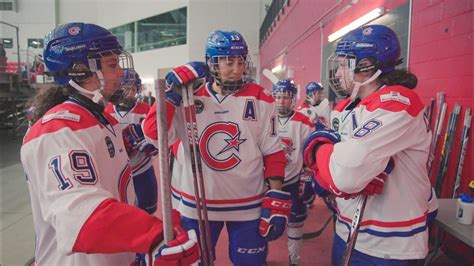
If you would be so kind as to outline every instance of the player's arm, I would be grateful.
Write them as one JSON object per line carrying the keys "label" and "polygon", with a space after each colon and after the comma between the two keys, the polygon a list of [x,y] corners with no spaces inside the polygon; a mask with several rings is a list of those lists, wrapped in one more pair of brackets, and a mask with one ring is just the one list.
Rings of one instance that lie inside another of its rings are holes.
{"label": "player's arm", "polygon": [[[56,147],[56,149],[48,148],[42,150],[42,157],[46,160],[36,160],[35,175],[42,178],[31,182],[38,194],[42,215],[47,222],[53,226],[57,236],[58,251],[67,254],[77,252],[97,253],[132,252],[147,252],[153,243],[162,239],[162,223],[156,218],[150,216],[145,212],[137,208],[117,201],[110,192],[103,189],[101,184],[110,176],[100,176],[95,167],[99,163],[89,151],[86,145],[76,138],[74,134],[63,133],[60,138],[49,138],[45,140],[44,147]],[[130,176],[130,167],[124,164],[123,175],[124,180]]]}
{"label": "player's arm", "polygon": [[[423,106],[417,97],[412,97],[409,105],[394,101],[384,102],[375,107],[371,105],[367,108],[374,108],[366,119],[355,129],[352,137],[344,142],[334,143],[323,143],[315,146],[313,152],[316,163],[310,166],[319,173],[318,181],[324,188],[348,194],[352,194],[360,192],[380,174],[385,171],[392,156],[413,145],[417,139],[412,137],[424,133],[419,131],[421,127],[416,123],[425,123],[417,116],[422,115]],[[305,148],[305,154],[309,154]],[[305,161],[309,158],[305,156]]]}
{"label": "player's arm", "polygon": [[269,241],[278,239],[283,233],[288,222],[291,206],[290,194],[281,190],[284,179],[286,163],[286,158],[281,146],[281,142],[277,134],[276,123],[276,113],[275,104],[266,105],[268,112],[261,112],[265,122],[261,136],[259,140],[260,148],[262,152],[264,164],[264,175],[269,185],[270,190],[267,191],[262,202],[262,209],[259,226],[260,235],[264,237]]}

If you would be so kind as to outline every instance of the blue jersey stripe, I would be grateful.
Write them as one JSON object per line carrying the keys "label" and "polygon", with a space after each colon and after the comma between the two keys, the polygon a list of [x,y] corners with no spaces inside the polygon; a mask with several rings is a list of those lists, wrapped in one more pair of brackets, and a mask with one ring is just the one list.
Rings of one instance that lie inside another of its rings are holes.
{"label": "blue jersey stripe", "polygon": [[[359,233],[366,233],[374,236],[381,237],[410,237],[416,234],[423,232],[427,229],[426,225],[423,225],[419,227],[408,231],[393,231],[389,232],[379,231],[367,228],[360,230]],[[342,224],[346,227],[349,232],[350,229],[350,224],[346,222],[339,219],[337,221]]]}
{"label": "blue jersey stripe", "polygon": [[[254,204],[242,206],[228,207],[212,207],[208,205],[207,208],[208,211],[222,212],[231,211],[247,210],[261,207],[261,203],[256,203]],[[180,201],[186,206],[192,208],[196,208],[196,205],[183,199],[183,198],[178,196],[173,193],[172,194],[172,195],[175,199]]]}

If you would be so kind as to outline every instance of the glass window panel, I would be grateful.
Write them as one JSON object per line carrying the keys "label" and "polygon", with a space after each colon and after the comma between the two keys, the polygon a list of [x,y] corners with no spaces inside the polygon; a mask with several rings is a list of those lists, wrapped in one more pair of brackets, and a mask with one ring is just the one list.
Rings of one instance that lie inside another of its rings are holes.
{"label": "glass window panel", "polygon": [[27,41],[27,47],[38,48],[44,48],[44,39],[34,38],[28,38]]}
{"label": "glass window panel", "polygon": [[134,48],[135,44],[135,37],[134,22],[128,24],[120,26],[110,29],[111,32],[116,35],[119,40],[119,41],[126,51],[131,52],[129,53],[135,52]]}
{"label": "glass window panel", "polygon": [[186,44],[187,18],[187,6],[179,9],[144,19],[137,21],[137,52],[173,46]]}
{"label": "glass window panel", "polygon": [[4,48],[6,49],[7,48],[13,48],[13,39],[11,38],[0,38],[1,43],[2,43]]}

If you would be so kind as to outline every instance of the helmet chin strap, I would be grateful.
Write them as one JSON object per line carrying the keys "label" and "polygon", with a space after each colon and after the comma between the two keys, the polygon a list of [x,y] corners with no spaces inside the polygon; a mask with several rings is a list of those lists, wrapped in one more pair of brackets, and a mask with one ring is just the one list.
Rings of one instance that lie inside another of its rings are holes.
{"label": "helmet chin strap", "polygon": [[350,96],[351,102],[354,102],[358,95],[359,89],[363,86],[370,83],[380,76],[382,73],[382,71],[380,69],[376,71],[372,77],[362,83],[353,81],[354,85],[354,87]]}
{"label": "helmet chin strap", "polygon": [[104,81],[102,73],[99,69],[98,71],[95,71],[99,79],[101,85],[99,89],[92,91],[85,89],[71,79],[68,83],[75,89],[83,94],[92,95],[93,95],[92,100],[94,102],[98,104],[99,104],[101,100],[105,100],[102,94],[101,93],[104,87]]}

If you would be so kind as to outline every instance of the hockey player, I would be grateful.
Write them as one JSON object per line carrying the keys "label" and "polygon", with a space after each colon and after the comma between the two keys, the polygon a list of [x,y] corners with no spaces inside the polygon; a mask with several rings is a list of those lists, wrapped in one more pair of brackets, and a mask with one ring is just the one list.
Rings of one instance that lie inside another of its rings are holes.
{"label": "hockey player", "polygon": [[[417,82],[416,76],[405,70],[396,70],[395,66],[401,63],[399,42],[397,36],[390,28],[380,25],[367,25],[347,33],[338,43],[335,52],[328,60],[328,69],[330,86],[339,97],[345,98],[335,108],[331,117],[332,130],[315,131],[305,143],[304,158],[306,164],[314,171],[318,184],[333,194],[337,196],[337,219],[332,254],[332,265],[340,265],[351,223],[358,201],[354,196],[360,194],[369,195],[354,251],[352,255],[351,265],[409,265],[426,256],[428,251],[428,237],[427,222],[429,218],[430,206],[436,205],[436,199],[432,192],[426,169],[426,165],[431,137],[428,126],[423,116],[423,105],[418,95],[413,91]],[[388,175],[386,170],[389,164],[393,170]]]}
{"label": "hockey player", "polygon": [[163,239],[163,226],[161,220],[127,203],[134,198],[129,161],[122,139],[121,127],[115,119],[103,111],[104,105],[117,89],[124,75],[123,67],[133,68],[132,57],[123,50],[116,37],[109,31],[97,25],[82,23],[68,23],[55,28],[46,36],[44,54],[45,63],[58,86],[48,89],[36,97],[34,102],[35,112],[34,123],[25,136],[21,150],[21,160],[26,174],[31,199],[36,238],[35,265],[130,265],[136,253],[146,253],[157,254],[154,265],[172,265],[180,263],[188,265],[198,259],[197,235],[191,231],[186,232],[179,226],[175,227],[176,239],[158,249],[160,243]]}
{"label": "hockey player", "polygon": [[[137,198],[137,206],[151,214],[155,213],[157,206],[157,181],[152,163],[152,156],[156,154],[157,150],[153,146],[145,140],[141,128],[141,124],[149,110],[150,106],[143,102],[138,102],[136,96],[141,90],[141,80],[137,72],[131,72],[134,70],[125,70],[125,77],[122,82],[122,88],[113,95],[122,100],[114,104],[110,102],[104,111],[113,116],[117,120],[124,130],[129,131],[134,136],[131,140],[127,140],[126,144],[132,146],[127,148],[130,152],[129,156],[131,160],[131,164],[134,188]],[[128,81],[130,77],[134,80],[132,82]],[[131,71],[130,75],[126,75]]]}
{"label": "hockey player", "polygon": [[[184,127],[184,122],[177,118],[181,115],[181,87],[207,76],[209,68],[212,79],[208,78],[206,83],[197,87],[195,91],[196,114],[206,197],[213,250],[225,223],[229,237],[229,254],[233,265],[264,265],[268,251],[267,242],[276,239],[282,235],[288,220],[291,204],[289,193],[281,191],[285,168],[285,156],[276,129],[276,110],[272,96],[266,94],[263,88],[257,84],[245,82],[245,75],[248,71],[249,61],[247,44],[240,33],[233,31],[214,31],[208,38],[205,51],[206,63],[194,62],[175,68],[167,74],[166,81],[169,88],[167,95],[167,111],[170,143],[174,143],[179,133]],[[181,226],[198,230],[191,164],[186,137],[184,136],[178,150],[177,159],[183,167],[179,186],[172,187],[173,195],[179,210],[183,215]],[[144,122],[144,135],[156,142],[157,139],[155,111],[153,107]]]}
{"label": "hockey player", "polygon": [[308,118],[301,113],[293,111],[296,99],[297,89],[291,80],[280,80],[272,87],[272,94],[275,100],[278,110],[278,134],[282,142],[286,157],[285,180],[283,186],[283,191],[290,192],[292,204],[290,217],[287,230],[288,242],[288,248],[290,265],[299,265],[300,259],[300,252],[303,239],[303,228],[307,215],[307,201],[314,199],[314,189],[312,194],[306,194],[304,199],[300,197],[300,181],[303,188],[305,184],[311,188],[311,179],[307,180],[300,180],[301,176],[307,175],[303,169],[303,160],[302,153],[304,141],[315,128]]}
{"label": "hockey player", "polygon": [[314,124],[318,122],[324,124],[322,125],[328,126],[331,112],[331,107],[327,98],[325,98],[323,93],[324,89],[320,83],[316,82],[309,82],[306,86],[305,90],[306,96],[305,101],[298,107],[297,111],[298,111],[309,117],[310,121]]}

